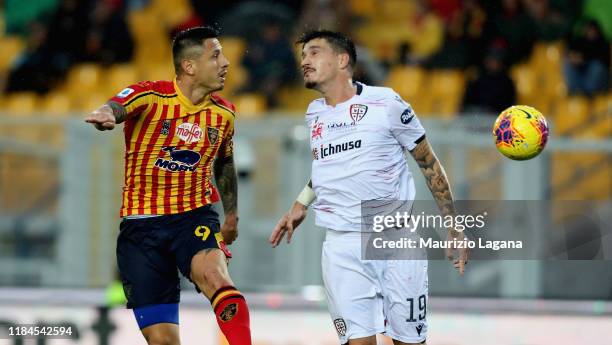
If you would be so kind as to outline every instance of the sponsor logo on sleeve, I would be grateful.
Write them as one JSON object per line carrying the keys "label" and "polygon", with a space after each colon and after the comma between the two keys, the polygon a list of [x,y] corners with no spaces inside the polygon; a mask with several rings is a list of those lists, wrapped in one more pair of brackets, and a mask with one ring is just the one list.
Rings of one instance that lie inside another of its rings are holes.
{"label": "sponsor logo on sleeve", "polygon": [[406,124],[410,123],[414,116],[415,115],[411,107],[409,105],[409,107],[405,109],[402,113],[400,117],[401,122],[406,125]]}
{"label": "sponsor logo on sleeve", "polygon": [[124,98],[128,96],[134,92],[135,90],[131,88],[126,88],[117,94],[117,97],[122,98]]}

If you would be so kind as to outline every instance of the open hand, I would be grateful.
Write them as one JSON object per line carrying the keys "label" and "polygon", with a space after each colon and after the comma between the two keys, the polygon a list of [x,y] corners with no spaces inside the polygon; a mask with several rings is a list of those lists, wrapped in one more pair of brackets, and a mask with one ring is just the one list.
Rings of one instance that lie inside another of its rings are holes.
{"label": "open hand", "polygon": [[287,236],[287,242],[289,245],[294,231],[302,222],[305,218],[307,214],[307,208],[303,205],[298,202],[295,202],[291,210],[285,214],[283,216],[278,222],[270,236],[269,241],[273,248],[279,245],[286,233]]}

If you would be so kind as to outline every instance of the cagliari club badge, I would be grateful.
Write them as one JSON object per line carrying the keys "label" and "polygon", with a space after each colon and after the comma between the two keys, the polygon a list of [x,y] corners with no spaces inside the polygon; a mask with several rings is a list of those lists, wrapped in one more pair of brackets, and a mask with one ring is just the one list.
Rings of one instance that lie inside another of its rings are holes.
{"label": "cagliari club badge", "polygon": [[350,116],[354,124],[355,123],[359,121],[364,117],[367,112],[368,108],[366,105],[358,104],[352,104],[350,107]]}

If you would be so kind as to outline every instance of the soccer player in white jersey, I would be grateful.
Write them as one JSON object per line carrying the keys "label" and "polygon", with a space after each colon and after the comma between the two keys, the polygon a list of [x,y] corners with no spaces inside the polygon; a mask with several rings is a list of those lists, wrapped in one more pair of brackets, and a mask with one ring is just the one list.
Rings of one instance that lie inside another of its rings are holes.
{"label": "soccer player in white jersey", "polygon": [[[404,153],[407,149],[417,162],[429,188],[443,215],[454,215],[455,211],[451,192],[445,172],[425,137],[425,132],[410,105],[390,88],[368,86],[351,80],[356,61],[355,45],[348,37],[336,32],[320,30],[305,33],[298,42],[302,47],[302,70],[306,87],[320,92],[323,97],[312,102],[308,107],[306,118],[310,131],[313,159],[311,179],[289,211],[279,221],[270,237],[270,242],[275,248],[286,235],[288,244],[295,229],[306,217],[308,206],[315,201],[316,224],[328,230],[322,252],[322,271],[331,317],[342,344],[357,345],[376,345],[376,334],[383,333],[393,338],[395,345],[410,344],[425,344],[426,338],[427,260],[363,260],[361,256],[361,202],[367,200],[415,200],[415,189],[413,179],[406,162]],[[448,251],[447,256],[462,275],[469,255],[465,249]],[[463,239],[463,233],[450,228],[449,238]]]}

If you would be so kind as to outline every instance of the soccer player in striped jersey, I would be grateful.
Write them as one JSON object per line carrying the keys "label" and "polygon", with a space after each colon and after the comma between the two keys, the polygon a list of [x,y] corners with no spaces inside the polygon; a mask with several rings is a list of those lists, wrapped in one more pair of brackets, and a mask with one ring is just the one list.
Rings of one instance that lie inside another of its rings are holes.
{"label": "soccer player in striped jersey", "polygon": [[[87,117],[86,122],[93,124],[99,131],[112,130],[116,124],[124,123],[125,149],[125,181],[120,215],[122,219],[117,245],[117,260],[129,308],[133,309],[138,324],[149,345],[179,345],[178,306],[180,296],[178,270],[195,284],[197,290],[210,299],[220,328],[231,345],[251,345],[249,310],[244,298],[234,286],[228,273],[226,260],[232,257],[226,246],[237,238],[237,179],[234,165],[232,138],[234,131],[235,109],[232,104],[214,93],[223,88],[229,65],[218,39],[218,32],[210,27],[197,27],[178,33],[173,42],[173,55],[176,77],[173,81],[146,81],[127,87]],[[222,227],[211,205],[221,199],[225,216]],[[213,174],[219,190],[211,183]]]}

